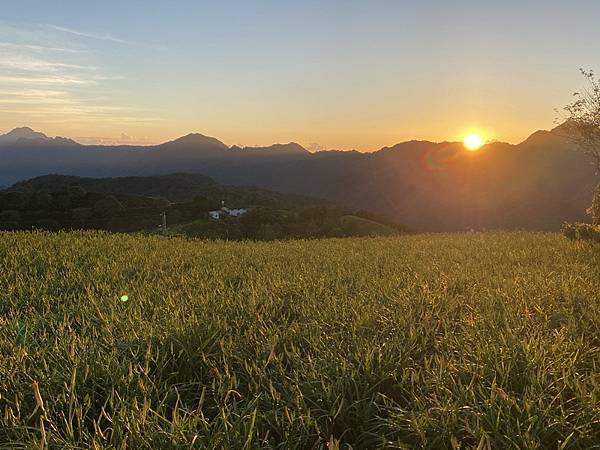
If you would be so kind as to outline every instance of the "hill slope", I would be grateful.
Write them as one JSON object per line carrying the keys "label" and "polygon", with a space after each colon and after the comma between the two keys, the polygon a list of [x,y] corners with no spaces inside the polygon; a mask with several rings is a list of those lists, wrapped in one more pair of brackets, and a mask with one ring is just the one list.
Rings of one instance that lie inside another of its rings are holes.
{"label": "hill slope", "polygon": [[[174,174],[151,177],[83,178],[72,176],[49,175],[18,183],[6,190],[0,190],[0,230],[44,229],[48,230],[69,229],[98,229],[122,232],[146,230],[155,232],[164,212],[167,216],[170,233],[205,238],[274,240],[279,239],[399,234],[406,231],[405,227],[388,218],[361,211],[342,208],[325,201],[293,194],[284,194],[257,188],[220,185],[207,176],[193,174]],[[239,218],[225,216],[217,220],[210,220],[208,212],[223,207],[222,202],[233,208],[243,208],[247,212]]]}

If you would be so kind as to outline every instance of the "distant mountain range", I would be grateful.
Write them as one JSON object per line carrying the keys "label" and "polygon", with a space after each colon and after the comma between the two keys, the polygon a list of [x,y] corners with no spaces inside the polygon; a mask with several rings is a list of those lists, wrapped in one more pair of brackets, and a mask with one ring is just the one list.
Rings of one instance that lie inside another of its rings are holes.
{"label": "distant mountain range", "polygon": [[0,147],[13,146],[25,147],[40,146],[58,146],[62,145],[67,146],[77,146],[81,145],[71,139],[59,137],[51,138],[40,132],[37,132],[28,127],[22,127],[14,129],[8,133],[0,136]]}
{"label": "distant mountain range", "polygon": [[194,133],[163,144],[148,147],[126,146],[85,146],[65,138],[51,138],[27,128],[20,128],[0,137],[0,185],[7,185],[22,180],[47,174],[61,174],[94,177],[143,176],[186,172],[204,174],[222,184],[257,187],[327,199],[341,205],[386,214],[416,230],[431,231],[455,231],[469,229],[498,228],[555,230],[565,221],[586,220],[585,210],[590,204],[598,178],[586,157],[574,151],[572,145],[556,131],[538,131],[520,144],[492,143],[475,152],[467,152],[461,143],[416,141],[406,142],[371,153],[332,151],[312,153],[295,143],[273,145],[268,147],[229,147],[217,139]]}

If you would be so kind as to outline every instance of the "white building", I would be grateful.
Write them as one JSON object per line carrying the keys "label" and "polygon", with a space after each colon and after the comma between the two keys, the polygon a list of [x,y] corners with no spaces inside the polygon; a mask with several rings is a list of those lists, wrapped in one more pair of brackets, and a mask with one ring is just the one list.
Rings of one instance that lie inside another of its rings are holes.
{"label": "white building", "polygon": [[222,212],[221,210],[212,210],[214,211],[209,211],[209,216],[210,218],[215,220],[219,220]]}
{"label": "white building", "polygon": [[239,208],[231,209],[225,206],[224,207],[224,202],[222,202],[223,206],[220,210],[215,210],[209,211],[209,217],[215,220],[219,220],[223,217],[239,217],[243,215],[248,212],[248,209],[243,208]]}
{"label": "white building", "polygon": [[238,217],[243,215],[249,210],[242,208],[234,209],[226,208],[228,207],[223,207],[221,211],[233,217]]}

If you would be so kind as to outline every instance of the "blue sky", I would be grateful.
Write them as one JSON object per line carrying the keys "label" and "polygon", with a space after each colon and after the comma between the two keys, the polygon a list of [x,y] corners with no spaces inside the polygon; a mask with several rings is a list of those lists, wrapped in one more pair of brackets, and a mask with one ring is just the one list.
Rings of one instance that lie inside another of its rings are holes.
{"label": "blue sky", "polygon": [[4,5],[0,23],[0,131],[27,124],[49,134],[75,136],[86,142],[102,141],[159,142],[193,131],[215,136],[230,144],[250,145],[295,141],[315,147],[371,150],[407,139],[458,140],[469,130],[479,130],[490,138],[517,142],[538,128],[551,128],[556,108],[565,104],[582,83],[578,68],[600,68],[600,2],[584,1],[375,1],[286,2],[282,1],[209,2],[195,1],[20,1]]}

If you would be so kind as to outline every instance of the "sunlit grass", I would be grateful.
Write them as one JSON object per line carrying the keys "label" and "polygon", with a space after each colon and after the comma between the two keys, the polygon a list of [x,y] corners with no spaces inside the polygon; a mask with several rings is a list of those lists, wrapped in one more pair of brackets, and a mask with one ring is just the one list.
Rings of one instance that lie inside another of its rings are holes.
{"label": "sunlit grass", "polygon": [[327,443],[351,443],[354,448],[449,448],[455,446],[488,448],[588,448],[600,440],[600,253],[598,246],[575,244],[556,234],[502,233],[251,243],[206,242],[177,239],[93,233],[4,233],[0,235],[0,447],[31,448],[43,442],[52,448],[326,448]]}

